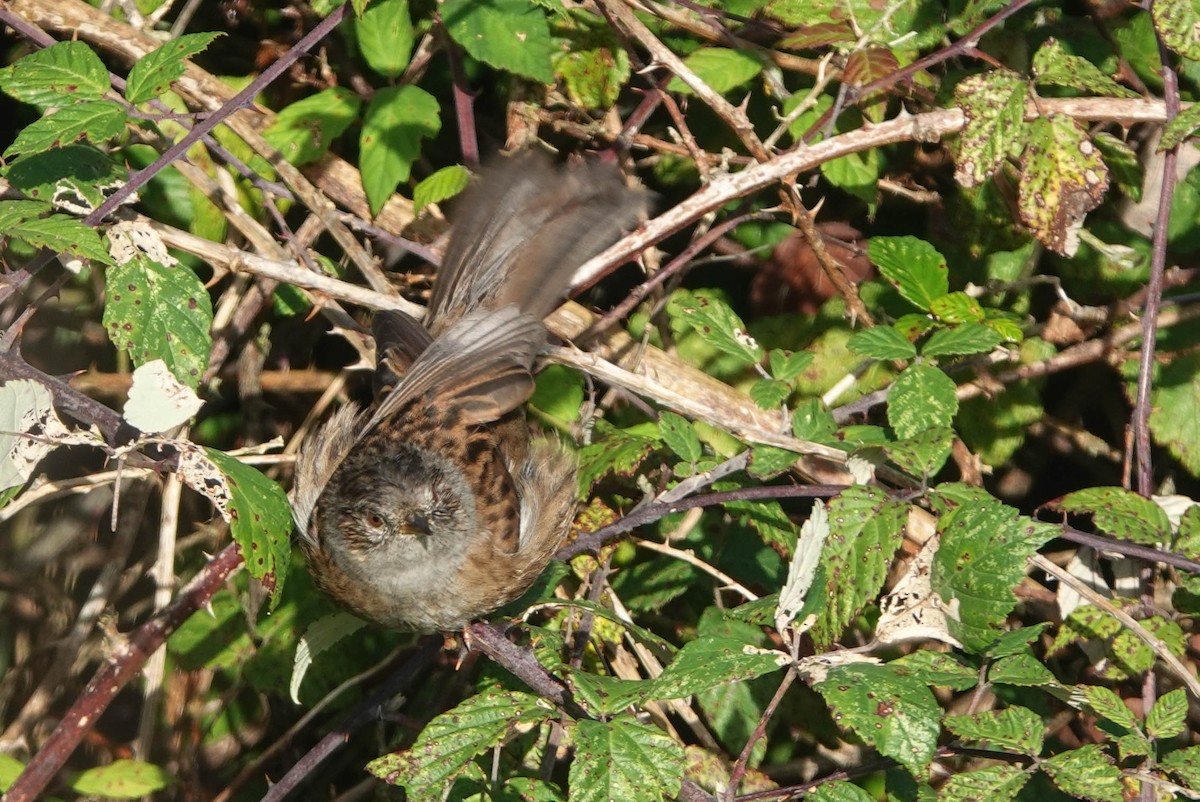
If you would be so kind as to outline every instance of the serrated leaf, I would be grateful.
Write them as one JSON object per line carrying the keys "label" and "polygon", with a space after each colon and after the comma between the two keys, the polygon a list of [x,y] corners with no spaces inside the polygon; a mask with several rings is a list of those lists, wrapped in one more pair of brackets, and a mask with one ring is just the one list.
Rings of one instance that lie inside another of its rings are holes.
{"label": "serrated leaf", "polygon": [[789,656],[780,652],[760,649],[733,638],[702,636],[687,643],[654,683],[654,698],[661,699],[683,698],[726,683],[746,681],[775,671],[789,662]]}
{"label": "serrated leaf", "polygon": [[865,357],[883,361],[911,359],[917,355],[916,346],[892,326],[881,325],[855,333],[846,344],[852,351]]}
{"label": "serrated leaf", "polygon": [[937,526],[941,544],[935,557],[932,578],[933,588],[953,613],[948,620],[951,632],[970,653],[983,649],[993,642],[1003,622],[1016,603],[1014,590],[1026,573],[1026,563],[1039,546],[1052,536],[1053,527],[1036,523],[997,501],[982,490],[959,485],[942,485],[933,499],[940,513]]}
{"label": "serrated leaf", "polygon": [[[843,82],[856,87],[865,86],[875,80],[896,72],[901,66],[892,48],[877,44],[854,49],[847,57],[842,77]],[[864,96],[860,101],[864,116],[872,122],[878,123],[883,120],[887,110],[886,103],[881,102],[885,94],[882,89]]]}
{"label": "serrated leaf", "polygon": [[581,449],[579,457],[579,486],[585,494],[600,478],[610,473],[625,477],[632,476],[640,464],[659,445],[656,439],[613,427],[607,424],[598,424],[595,433],[597,437],[594,442]]}
{"label": "serrated leaf", "polygon": [[1162,151],[1174,148],[1193,135],[1196,130],[1200,125],[1200,105],[1194,104],[1183,110],[1168,123],[1159,142],[1158,150]]}
{"label": "serrated leaf", "polygon": [[883,451],[891,461],[907,474],[920,478],[926,479],[936,474],[944,464],[950,453],[953,445],[954,431],[948,427],[932,427],[907,438],[891,443],[883,447]]}
{"label": "serrated leaf", "polygon": [[3,154],[6,159],[18,154],[40,151],[88,139],[94,143],[101,143],[120,134],[124,127],[126,116],[121,106],[113,101],[101,100],[71,105],[43,117],[23,129]]}
{"label": "serrated leaf", "polygon": [[847,780],[837,780],[832,782],[824,782],[808,793],[804,797],[805,802],[874,802],[875,798],[862,788]]}
{"label": "serrated leaf", "polygon": [[115,346],[128,352],[137,366],[161,357],[181,383],[195,388],[208,362],[211,345],[209,330],[212,323],[211,301],[202,283],[190,269],[182,266],[168,268],[143,257],[137,257],[125,264],[111,267],[106,271],[106,299],[103,324]]}
{"label": "serrated leaf", "polygon": [[1054,505],[1065,512],[1091,514],[1094,523],[1097,528],[1115,537],[1149,545],[1165,543],[1170,541],[1172,529],[1166,513],[1159,505],[1149,499],[1119,487],[1092,487],[1068,494]]}
{"label": "serrated leaf", "polygon": [[751,449],[750,463],[747,467],[747,472],[752,476],[759,479],[771,479],[789,469],[802,455],[788,450],[767,446],[757,446]]}
{"label": "serrated leaf", "polygon": [[182,35],[165,43],[141,58],[131,68],[127,80],[125,96],[130,103],[139,104],[161,96],[169,90],[170,84],[182,76],[185,70],[184,60],[206,49],[212,41],[223,34],[218,32],[204,32]]}
{"label": "serrated leaf", "polygon": [[1154,25],[1163,44],[1186,58],[1193,60],[1200,60],[1200,10],[1192,0],[1158,0],[1150,7]]}
{"label": "serrated leaf", "polygon": [[376,72],[389,78],[394,78],[402,74],[409,62],[414,40],[414,35],[408,0],[376,0],[355,22],[355,33],[359,49],[368,65]]}
{"label": "serrated leaf", "polygon": [[1010,656],[1029,653],[1029,645],[1040,636],[1049,626],[1049,622],[1042,622],[1037,624],[1008,631],[1000,635],[987,649],[985,654],[992,659],[998,659]]}
{"label": "serrated leaf", "polygon": [[1100,203],[1108,187],[1108,171],[1095,146],[1077,121],[1065,115],[1052,113],[1037,118],[1029,124],[1029,143],[1022,156],[1021,165],[1022,171],[1018,202],[1021,219],[1045,246],[1062,255],[1073,256],[1078,247],[1079,235],[1086,214]]}
{"label": "serrated leaf", "polygon": [[912,236],[895,237],[871,237],[868,247],[868,256],[886,279],[896,286],[902,296],[919,308],[928,310],[934,300],[943,296],[948,292],[948,270],[945,258],[929,243]]}
{"label": "serrated leaf", "polygon": [[786,399],[791,395],[791,387],[785,382],[767,379],[761,379],[751,386],[748,392],[749,397],[761,408],[771,410],[778,410]]}
{"label": "serrated leaf", "polygon": [[873,148],[868,150],[855,152],[824,162],[820,166],[821,174],[833,185],[855,196],[867,204],[869,213],[873,213],[876,206],[879,190],[878,185],[884,166],[884,159],[881,149]]}
{"label": "serrated leaf", "polygon": [[951,324],[983,321],[985,317],[985,312],[977,300],[961,292],[955,291],[933,300],[930,306],[931,312],[942,322]]}
{"label": "serrated leaf", "polygon": [[420,155],[422,141],[436,135],[441,127],[440,108],[436,99],[424,90],[412,85],[383,88],[375,93],[364,115],[360,140],[360,165],[364,186],[373,214],[378,213],[400,182],[408,180],[412,165]]}
{"label": "serrated leaf", "polygon": [[1119,84],[1085,58],[1067,53],[1060,42],[1053,38],[1048,38],[1033,57],[1032,70],[1036,83],[1075,89],[1088,94],[1124,98],[1139,98],[1140,94]]}
{"label": "serrated leaf", "polygon": [[71,789],[80,794],[119,799],[132,799],[142,797],[165,788],[175,780],[162,767],[136,760],[118,759],[111,764],[86,770],[77,776],[71,784]]}
{"label": "serrated leaf", "polygon": [[251,576],[259,580],[271,594],[271,609],[275,607],[281,595],[291,558],[290,534],[293,526],[289,501],[280,486],[257,469],[215,449],[204,447],[204,452],[226,477],[230,495],[228,510],[231,534],[241,550],[246,567]]}
{"label": "serrated leaf", "polygon": [[[738,522],[755,530],[765,543],[785,557],[791,554],[796,542],[797,529],[778,501],[769,499],[745,500],[726,501],[721,504],[726,511],[733,515]],[[736,489],[737,483],[723,482],[714,484],[714,490],[727,490]]]}
{"label": "serrated leaf", "polygon": [[683,747],[662,731],[639,722],[633,716],[622,715],[605,722],[586,720],[577,722],[575,726],[576,753],[571,765],[568,780],[571,791],[571,802],[608,802],[613,799],[634,802],[657,802],[664,798],[673,798],[679,793],[685,766]]}
{"label": "serrated leaf", "polygon": [[[722,94],[747,83],[762,71],[762,63],[754,54],[747,50],[713,47],[699,49],[687,57],[684,62],[702,81],[715,91]],[[693,94],[693,90],[677,76],[667,86],[668,91]]]}
{"label": "serrated leaf", "polygon": [[673,315],[688,324],[703,340],[725,353],[747,363],[758,363],[763,357],[763,348],[748,334],[744,323],[725,302],[716,298],[683,291],[672,296],[670,307]]}
{"label": "serrated leaf", "polygon": [[1200,790],[1200,746],[1192,746],[1176,750],[1162,757],[1159,762],[1160,766],[1175,777],[1187,787],[1193,790]]}
{"label": "serrated leaf", "polygon": [[1001,335],[993,329],[978,323],[963,323],[952,327],[941,329],[934,332],[922,347],[921,351],[924,356],[959,356],[989,352],[1003,341]]}
{"label": "serrated leaf", "polygon": [[1153,739],[1161,739],[1172,738],[1184,733],[1187,728],[1188,699],[1184,689],[1180,688],[1169,692],[1157,700],[1146,718],[1145,729],[1147,735]]}
{"label": "serrated leaf", "polygon": [[441,17],[447,31],[471,56],[492,66],[534,79],[543,83],[551,83],[554,79],[551,63],[553,48],[545,13],[542,9],[526,0],[491,0],[487,3],[480,3],[475,0],[445,0],[441,6]]}
{"label": "serrated leaf", "polygon": [[1025,707],[1013,706],[998,711],[991,710],[969,715],[954,715],[944,717],[945,727],[959,738],[981,745],[985,748],[1004,750],[1037,757],[1041,753],[1045,726],[1037,713]]}
{"label": "serrated leaf", "polygon": [[455,197],[467,187],[470,181],[470,172],[464,167],[460,165],[452,165],[440,169],[418,183],[413,189],[413,199],[414,213],[419,214],[426,206]]}
{"label": "serrated leaf", "polygon": [[929,688],[918,680],[900,675],[886,665],[859,664],[837,666],[829,671],[827,678],[813,686],[833,709],[838,726],[849,729],[884,755],[899,762],[915,775],[923,776],[936,748],[941,710]]}
{"label": "serrated leaf", "polygon": [[1082,747],[1045,759],[1040,765],[1060,789],[1073,796],[1096,802],[1124,802],[1121,770],[1115,766],[1100,744],[1089,744]]}
{"label": "serrated leaf", "polygon": [[389,784],[405,786],[410,800],[442,800],[449,785],[472,765],[476,756],[506,740],[520,725],[535,723],[549,719],[554,715],[553,707],[531,694],[513,691],[502,691],[497,687],[493,687],[464,701],[451,710],[436,717],[422,730],[415,743],[410,749],[385,755],[370,762],[366,770]]}
{"label": "serrated leaf", "polygon": [[699,438],[692,423],[681,416],[669,411],[664,411],[660,414],[659,427],[662,438],[666,445],[682,459],[688,462],[695,462],[700,459],[703,453]]}
{"label": "serrated leaf", "polygon": [[108,193],[122,185],[127,178],[128,172],[122,164],[117,164],[107,155],[90,144],[78,143],[22,156],[9,167],[6,176],[11,184],[29,198],[51,202],[56,206],[78,214],[88,214],[104,201]]}
{"label": "serrated leaf", "polygon": [[[1137,154],[1126,142],[1107,132],[1101,131],[1093,133],[1092,140],[1100,151],[1103,159],[1110,172],[1110,177],[1124,195],[1136,203],[1142,199],[1143,170]],[[1159,142],[1160,149],[1167,136],[1172,124],[1180,117],[1176,117],[1168,126]]]}
{"label": "serrated leaf", "polygon": [[794,352],[778,349],[770,349],[768,356],[770,372],[773,377],[780,381],[789,382],[800,374],[811,365],[815,357],[811,351],[800,351]]}
{"label": "serrated leaf", "polygon": [[600,25],[588,26],[582,25],[572,31],[569,45],[552,56],[553,69],[561,79],[572,102],[586,109],[606,109],[616,103],[621,91],[632,75],[629,54],[609,27]]}
{"label": "serrated leaf", "polygon": [[1029,652],[1007,656],[996,660],[989,668],[987,677],[990,683],[1027,687],[1042,687],[1055,686],[1059,684],[1054,675],[1046,665]]}
{"label": "serrated leaf", "polygon": [[1092,711],[1102,718],[1130,731],[1137,731],[1139,728],[1137,719],[1121,698],[1111,689],[1105,686],[1085,685],[1074,688],[1072,694],[1072,702],[1077,698],[1085,702]]}
{"label": "serrated leaf", "polygon": [[[291,104],[277,112],[274,123],[262,133],[264,137],[272,146],[278,149],[289,163],[299,166],[315,161],[328,151],[334,139],[341,135],[358,117],[361,101],[351,90],[341,87],[333,87]],[[368,174],[368,164],[362,163],[361,168],[364,179]],[[361,157],[367,158],[365,149]]]}
{"label": "serrated leaf", "polygon": [[979,673],[977,669],[964,663],[953,655],[924,649],[912,652],[886,664],[903,676],[910,676],[928,685],[945,687],[958,691],[966,690],[979,684]]}
{"label": "serrated leaf", "polygon": [[[1123,681],[1139,675],[1151,669],[1158,657],[1152,647],[1129,630],[1122,629],[1113,637],[1110,647],[1112,661],[1100,675],[1112,680]],[[1144,628],[1163,642],[1169,652],[1180,658],[1184,654],[1186,641],[1183,631],[1178,623],[1156,616],[1152,616],[1141,621]]]}
{"label": "serrated leaf", "polygon": [[914,364],[905,369],[894,382],[889,393],[887,411],[889,423],[899,438],[912,437],[932,427],[949,428],[958,408],[955,383],[943,371],[926,364]]}
{"label": "serrated leaf", "polygon": [[1018,766],[1002,764],[967,772],[956,773],[949,778],[937,795],[938,802],[1006,802],[1015,798],[1030,778],[1030,774]]}
{"label": "serrated leaf", "polygon": [[106,67],[93,50],[82,41],[68,41],[57,43],[24,56],[14,63],[11,69],[0,72],[0,89],[18,99],[42,108],[66,105],[71,102],[90,100],[100,100],[111,87]]}
{"label": "serrated leaf", "polygon": [[589,712],[599,716],[610,716],[620,712],[631,706],[644,704],[654,694],[654,681],[645,679],[620,679],[568,668],[566,679],[579,701]]}
{"label": "serrated leaf", "polygon": [[829,601],[811,633],[820,649],[832,644],[868,601],[879,592],[896,549],[900,544],[908,513],[907,505],[894,500],[878,489],[856,485],[844,491],[829,502],[830,535],[826,540],[821,562],[827,573],[826,593]]}
{"label": "serrated leaf", "polygon": [[959,139],[959,147],[956,163],[955,178],[963,186],[969,188],[982,184],[1010,154],[1019,153],[1024,147],[1026,138],[1025,105],[1028,88],[1026,81],[1018,74],[1004,69],[967,77],[956,86],[955,99],[967,120]]}
{"label": "serrated leaf", "polygon": [[59,254],[66,254],[104,264],[109,264],[113,262],[96,231],[75,218],[60,214],[53,214],[45,217],[28,219],[3,229],[3,235],[26,242],[37,248],[45,248]]}
{"label": "serrated leaf", "polygon": [[818,442],[828,442],[833,439],[836,428],[836,423],[831,413],[819,399],[813,398],[798,403],[793,413],[791,422],[793,435],[798,438]]}

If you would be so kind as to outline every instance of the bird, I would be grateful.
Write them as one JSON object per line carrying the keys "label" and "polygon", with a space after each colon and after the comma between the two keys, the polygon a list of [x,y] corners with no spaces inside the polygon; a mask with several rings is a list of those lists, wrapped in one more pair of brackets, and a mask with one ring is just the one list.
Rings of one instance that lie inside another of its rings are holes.
{"label": "bird", "polygon": [[384,628],[419,632],[456,631],[520,596],[540,575],[568,532],[577,506],[575,456],[560,440],[531,431],[522,408],[534,389],[533,365],[549,338],[542,320],[564,299],[576,269],[636,226],[645,215],[646,192],[627,186],[617,167],[595,163],[557,169],[544,154],[527,152],[487,164],[455,206],[449,240],[423,323],[400,311],[377,311],[371,325],[376,344],[375,400],[366,408],[345,404],[305,442],[298,460],[291,498],[299,544],[317,588],[354,614]]}

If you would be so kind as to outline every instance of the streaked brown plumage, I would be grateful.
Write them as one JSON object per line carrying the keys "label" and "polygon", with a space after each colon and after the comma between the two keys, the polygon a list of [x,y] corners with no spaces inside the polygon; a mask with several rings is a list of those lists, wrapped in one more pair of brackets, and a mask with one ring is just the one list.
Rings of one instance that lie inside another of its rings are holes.
{"label": "streaked brown plumage", "polygon": [[377,348],[376,403],[366,410],[344,407],[307,441],[299,462],[291,500],[301,544],[317,586],[351,611],[384,627],[423,631],[454,630],[518,597],[539,575],[569,529],[575,505],[574,459],[555,441],[531,436],[521,408],[533,390],[532,365],[547,336],[541,320],[560,302],[576,269],[635,224],[644,207],[644,194],[626,188],[615,170],[596,165],[557,171],[541,156],[524,155],[494,163],[459,203],[447,253],[438,274],[425,326],[399,312],[379,312],[373,325]]}

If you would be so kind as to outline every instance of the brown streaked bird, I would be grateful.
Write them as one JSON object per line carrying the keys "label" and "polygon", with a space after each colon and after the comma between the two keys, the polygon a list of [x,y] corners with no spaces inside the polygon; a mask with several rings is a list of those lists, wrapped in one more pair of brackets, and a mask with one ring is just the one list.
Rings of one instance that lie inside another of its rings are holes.
{"label": "brown streaked bird", "polygon": [[520,596],[540,574],[568,531],[576,505],[575,460],[557,441],[531,435],[521,407],[533,391],[532,366],[548,337],[542,319],[560,303],[577,268],[634,226],[645,210],[645,193],[627,188],[615,168],[595,165],[555,170],[544,157],[526,154],[491,164],[458,204],[447,251],[438,275],[424,326],[402,312],[378,312],[372,325],[377,347],[376,402],[366,410],[345,406],[305,443],[292,491],[293,514],[310,571],[318,587],[352,612],[383,627],[421,631],[454,630]]}

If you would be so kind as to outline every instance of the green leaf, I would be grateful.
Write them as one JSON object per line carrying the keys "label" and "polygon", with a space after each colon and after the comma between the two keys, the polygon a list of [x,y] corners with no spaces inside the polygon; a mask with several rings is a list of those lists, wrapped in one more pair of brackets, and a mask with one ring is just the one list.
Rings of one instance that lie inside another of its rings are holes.
{"label": "green leaf", "polygon": [[124,127],[126,116],[121,106],[113,101],[102,100],[75,104],[42,117],[22,130],[14,141],[4,152],[4,158],[10,158],[16,154],[40,151],[87,139],[95,143],[101,143],[120,134]]}
{"label": "green leaf", "polygon": [[832,708],[839,725],[852,731],[882,754],[899,762],[916,776],[923,776],[936,748],[941,709],[929,688],[918,680],[900,675],[887,666],[860,663],[835,667],[829,671],[827,678],[813,686]]}
{"label": "green leaf", "polygon": [[1000,764],[973,771],[956,773],[950,777],[937,794],[938,802],[1006,802],[1015,798],[1028,781],[1030,777],[1029,773],[1014,765]]}
{"label": "green leaf", "polygon": [[868,211],[872,213],[877,204],[878,185],[884,166],[884,161],[881,149],[873,148],[868,150],[852,153],[824,162],[820,166],[821,173],[832,185],[853,195],[868,205]]}
{"label": "green leaf", "polygon": [[1193,135],[1197,128],[1200,128],[1200,104],[1193,104],[1182,111],[1168,123],[1160,140],[1158,148],[1160,151],[1172,149]]}
{"label": "green leaf", "polygon": [[804,796],[805,802],[874,802],[875,798],[863,789],[847,780],[834,780],[836,781],[822,783]]}
{"label": "green leaf", "polygon": [[747,472],[756,478],[765,480],[773,478],[791,468],[803,455],[788,450],[767,446],[757,446],[751,449],[750,463],[747,467]]}
{"label": "green leaf", "polygon": [[1027,687],[1052,687],[1060,684],[1047,666],[1030,653],[1022,653],[1001,658],[990,666],[987,676],[990,683]]}
{"label": "green leaf", "polygon": [[1082,747],[1056,755],[1043,761],[1040,765],[1060,789],[1073,796],[1097,802],[1123,802],[1124,798],[1121,770],[1115,766],[1100,744],[1089,744]]}
{"label": "green leaf", "polygon": [[749,397],[761,408],[771,410],[778,410],[791,394],[791,388],[787,383],[768,379],[761,379],[751,386],[748,392]]}
{"label": "green leaf", "polygon": [[710,636],[698,638],[687,643],[655,681],[653,698],[664,699],[682,698],[730,682],[741,682],[776,671],[789,662],[788,655],[779,652],[757,648],[736,639]]}
{"label": "green leaf", "polygon": [[886,664],[903,676],[912,677],[928,685],[947,687],[953,690],[960,691],[975,687],[979,681],[979,671],[974,667],[966,664],[952,654],[937,652],[927,649],[919,649]]}
{"label": "green leaf", "polygon": [[1145,729],[1147,735],[1153,739],[1161,739],[1172,738],[1182,734],[1187,730],[1187,721],[1188,701],[1185,689],[1180,688],[1169,692],[1157,700],[1146,718]]}
{"label": "green leaf", "polygon": [[0,753],[0,792],[6,791],[21,773],[24,771],[25,765],[15,758],[6,754]]}
{"label": "green leaf", "polygon": [[1049,622],[1042,622],[1034,625],[1023,627],[1005,632],[998,637],[987,649],[985,654],[993,660],[1020,654],[1029,654],[1029,645],[1040,636],[1049,626]]}
{"label": "green leaf", "polygon": [[703,453],[699,438],[692,423],[681,416],[669,411],[664,411],[660,414],[659,427],[662,438],[666,445],[682,459],[687,462],[695,462],[700,459]]}
{"label": "green leaf", "polygon": [[467,187],[470,181],[470,172],[464,167],[460,165],[452,165],[440,169],[418,183],[413,189],[413,199],[414,213],[419,214],[426,206],[455,197]]}
{"label": "green leaf", "polygon": [[960,738],[980,745],[984,748],[1004,750],[1037,757],[1042,750],[1045,725],[1037,713],[1025,707],[1014,706],[999,711],[991,710],[969,715],[948,715],[944,720],[945,727]]}
{"label": "green leaf", "polygon": [[610,472],[623,477],[632,477],[640,464],[658,446],[658,440],[629,430],[618,429],[602,421],[595,429],[595,441],[581,449],[579,459],[579,486],[585,493],[601,478]]}
{"label": "green leaf", "polygon": [[1176,750],[1162,757],[1159,765],[1174,776],[1189,789],[1196,790],[1200,789],[1200,746],[1192,746]]}
{"label": "green leaf", "polygon": [[621,91],[631,76],[631,65],[629,55],[611,29],[603,25],[588,25],[576,17],[573,21],[580,23],[580,27],[570,32],[569,45],[552,55],[553,69],[561,79],[572,102],[586,109],[607,110],[617,101]]}
{"label": "green leaf", "polygon": [[161,96],[169,90],[170,84],[183,75],[185,70],[184,60],[206,49],[212,41],[223,34],[218,32],[205,32],[182,35],[167,42],[139,59],[130,70],[126,86],[125,97],[131,104],[139,104]]}
{"label": "green leaf", "polygon": [[[702,81],[715,91],[722,94],[747,83],[762,71],[762,63],[751,51],[716,47],[698,49],[683,61]],[[692,90],[677,76],[667,86],[668,91],[694,94]]]}
{"label": "green leaf", "polygon": [[827,585],[825,589],[829,602],[812,630],[812,636],[820,648],[832,644],[868,601],[876,596],[883,584],[895,550],[900,544],[908,513],[907,505],[874,488],[855,486],[846,490],[829,502],[830,534],[826,540],[821,562],[827,572]]}
{"label": "green leaf", "polygon": [[869,242],[868,251],[869,258],[879,269],[882,275],[895,285],[903,297],[921,309],[928,310],[934,300],[943,296],[948,292],[948,268],[944,257],[929,243],[912,236],[895,237],[872,237]]}
{"label": "green leaf", "polygon": [[241,550],[249,574],[259,580],[271,594],[271,609],[275,607],[281,595],[291,558],[290,534],[293,526],[290,505],[286,495],[277,483],[252,466],[246,464],[218,450],[205,447],[204,451],[226,477],[231,496],[228,506],[231,534]]}
{"label": "green leaf", "polygon": [[1160,380],[1156,381],[1152,396],[1150,427],[1155,441],[1169,450],[1193,476],[1200,476],[1200,354],[1193,352],[1174,357],[1162,367]]}
{"label": "green leaf", "polygon": [[102,99],[111,87],[106,67],[92,49],[82,41],[67,41],[57,43],[24,56],[13,64],[10,70],[0,71],[0,90],[20,100],[42,108],[66,106],[74,102]]}
{"label": "green leaf", "polygon": [[441,6],[441,16],[446,30],[472,57],[496,67],[545,83],[553,83],[554,77],[551,67],[552,43],[544,11],[527,0],[490,0],[486,4],[473,0],[445,0]]}
{"label": "green leaf", "polygon": [[[777,500],[756,500],[726,501],[721,504],[729,513],[733,514],[738,522],[755,530],[765,543],[769,545],[782,555],[789,555],[796,544],[797,528]],[[716,483],[713,490],[725,490],[736,489],[737,485],[733,483]]]}
{"label": "green leaf", "polygon": [[916,477],[926,479],[936,474],[944,464],[950,453],[953,445],[954,431],[948,427],[931,427],[908,438],[888,444],[882,448],[888,458],[905,472]]}
{"label": "green leaf", "polygon": [[101,241],[98,233],[75,218],[59,214],[14,221],[10,220],[0,223],[0,231],[4,236],[26,242],[36,248],[45,248],[59,254],[69,254],[74,257],[87,259],[103,264],[112,264],[113,260]]}
{"label": "green leaf", "polygon": [[20,158],[8,168],[7,177],[11,184],[30,199],[50,201],[61,208],[81,214],[88,214],[104,201],[108,193],[123,184],[128,174],[124,166],[116,163],[107,155],[90,144],[78,143],[29,154]]}
{"label": "green leaf", "polygon": [[1104,686],[1087,685],[1075,687],[1072,696],[1081,698],[1088,706],[1098,716],[1123,728],[1130,731],[1136,731],[1140,729],[1137,719],[1121,698],[1111,689]]}
{"label": "green leaf", "polygon": [[921,351],[924,356],[958,356],[989,352],[1002,342],[1002,337],[993,329],[978,323],[963,323],[952,327],[935,331],[922,347]]}
{"label": "green leaf", "polygon": [[1165,544],[1171,540],[1171,526],[1165,510],[1153,501],[1120,487],[1092,487],[1067,494],[1055,506],[1066,512],[1091,514],[1096,527],[1112,536],[1147,545]]}
{"label": "green leaf", "polygon": [[424,728],[410,749],[385,755],[370,762],[366,770],[389,784],[405,786],[410,800],[442,800],[449,785],[472,765],[476,756],[506,740],[522,725],[538,723],[554,716],[553,707],[532,694],[501,690],[496,686],[466,700],[451,710],[436,717]]}
{"label": "green leaf", "polygon": [[123,799],[132,799],[141,797],[163,789],[172,783],[174,779],[163,768],[137,760],[119,759],[110,764],[86,770],[76,777],[71,784],[72,790],[83,795]]}
{"label": "green leaf", "polygon": [[1077,120],[1062,114],[1048,114],[1037,118],[1029,124],[1030,141],[1022,157],[1022,169],[1018,205],[1022,221],[1047,248],[1066,256],[1072,256],[1078,248],[1080,230],[1087,213],[1101,202],[1108,186],[1108,170],[1095,146]]}
{"label": "green leaf", "polygon": [[868,358],[885,361],[910,359],[916,356],[916,348],[904,335],[891,326],[881,325],[855,333],[849,340],[848,347],[856,353]]}
{"label": "green leaf", "polygon": [[621,712],[634,705],[644,705],[647,700],[653,697],[653,680],[627,680],[609,676],[598,675],[567,667],[566,679],[582,705],[591,713],[600,716],[610,716]]}
{"label": "green leaf", "polygon": [[955,383],[943,371],[926,364],[914,364],[905,369],[892,385],[888,398],[888,421],[899,438],[908,438],[933,427],[949,427],[958,408]]}
{"label": "green leaf", "polygon": [[947,617],[951,633],[971,653],[989,646],[999,633],[1002,624],[1017,602],[1013,590],[1026,574],[1026,562],[1039,546],[1052,536],[1053,527],[1034,523],[981,490],[960,485],[942,485],[932,499],[940,512],[937,529],[942,541],[935,557],[931,580],[933,589],[952,610],[957,604],[957,615]]}
{"label": "green leaf", "polygon": [[963,186],[969,188],[978,186],[988,179],[1009,155],[1018,153],[1024,148],[1027,128],[1024,119],[1028,85],[1023,77],[1006,69],[967,77],[955,87],[955,100],[964,113],[966,124],[960,136],[955,175],[956,180]]}
{"label": "green leaf", "polygon": [[789,382],[800,374],[810,366],[814,359],[814,354],[810,351],[800,351],[794,352],[777,349],[771,349],[768,354],[770,371],[771,375],[778,381]]}
{"label": "green leaf", "polygon": [[1086,59],[1079,56],[1069,54],[1058,40],[1049,37],[1033,57],[1032,70],[1036,83],[1075,89],[1088,94],[1124,98],[1139,98],[1140,94],[1119,84]]}
{"label": "green leaf", "polygon": [[633,802],[658,802],[664,798],[673,799],[679,792],[685,766],[684,748],[662,731],[639,722],[633,716],[623,715],[606,722],[586,720],[577,722],[575,726],[576,753],[571,765],[568,780],[571,791],[571,802],[608,802],[614,800]]}
{"label": "green leaf", "polygon": [[707,343],[747,364],[759,363],[764,355],[763,348],[748,334],[744,323],[725,302],[717,298],[683,291],[674,294],[669,305],[669,310],[673,316],[685,322]]}
{"label": "green leaf", "polygon": [[1025,442],[1028,426],[1044,417],[1041,393],[1036,385],[1026,382],[1019,382],[1007,387],[995,397],[987,398],[981,396],[963,401],[956,419],[958,433],[973,453],[977,454],[986,465],[997,467],[1004,465]]}
{"label": "green leaf", "polygon": [[210,298],[203,284],[191,270],[183,266],[167,267],[143,257],[138,257],[125,264],[111,267],[106,272],[106,298],[103,325],[114,345],[128,352],[136,366],[161,358],[181,382],[195,389],[207,365],[211,346],[210,329],[213,317]]}
{"label": "green leaf", "polygon": [[828,442],[833,439],[837,427],[831,412],[824,405],[820,399],[813,398],[798,403],[792,417],[792,432],[797,438],[817,442]]}
{"label": "green leaf", "polygon": [[368,65],[376,72],[389,78],[395,78],[403,73],[409,62],[414,40],[414,35],[408,0],[377,0],[355,21],[355,32],[359,49]]}
{"label": "green leaf", "polygon": [[1166,46],[1188,59],[1200,61],[1200,10],[1192,0],[1157,0],[1151,7],[1151,12],[1155,26],[1162,41]]}
{"label": "green leaf", "polygon": [[422,140],[436,136],[441,126],[440,109],[436,98],[413,84],[380,89],[373,97],[364,115],[360,144],[360,165],[364,186],[373,215],[381,209],[401,181],[408,180],[412,165],[420,155]]}
{"label": "green leaf", "polygon": [[962,292],[955,291],[932,300],[930,307],[931,312],[940,320],[945,323],[956,323],[977,322],[984,321],[985,313],[978,301]]}
{"label": "green leaf", "polygon": [[[293,165],[303,165],[320,159],[329,149],[333,140],[342,134],[357,118],[361,103],[359,97],[348,88],[333,87],[291,104],[277,113],[274,123],[262,135],[273,146]],[[368,174],[365,162],[361,167],[364,177]]]}

